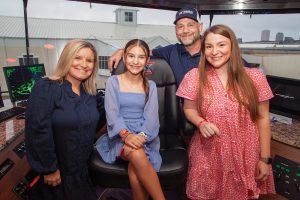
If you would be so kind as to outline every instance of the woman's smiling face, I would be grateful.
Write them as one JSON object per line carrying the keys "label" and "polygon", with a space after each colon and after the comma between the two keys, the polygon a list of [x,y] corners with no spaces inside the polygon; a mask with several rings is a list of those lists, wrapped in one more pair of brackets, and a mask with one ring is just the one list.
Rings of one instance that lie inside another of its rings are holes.
{"label": "woman's smiling face", "polygon": [[93,72],[94,64],[94,54],[92,50],[88,48],[81,48],[77,53],[73,61],[70,69],[66,77],[66,79],[70,81],[70,82],[77,81],[81,82],[88,78],[92,73]]}
{"label": "woman's smiling face", "polygon": [[219,34],[209,33],[205,39],[205,56],[208,62],[215,68],[227,67],[227,65],[231,55],[231,43],[230,39]]}

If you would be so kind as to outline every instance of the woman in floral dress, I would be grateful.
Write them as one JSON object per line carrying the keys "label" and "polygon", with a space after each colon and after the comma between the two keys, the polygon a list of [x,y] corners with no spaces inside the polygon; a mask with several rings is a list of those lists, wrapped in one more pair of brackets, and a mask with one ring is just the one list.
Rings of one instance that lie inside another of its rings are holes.
{"label": "woman in floral dress", "polygon": [[198,128],[191,140],[189,151],[189,164],[187,184],[187,196],[192,199],[235,200],[257,199],[260,194],[275,192],[270,159],[270,146],[271,134],[269,120],[269,100],[273,95],[265,77],[258,69],[244,68],[235,34],[229,27],[222,25],[215,25],[208,29],[203,36],[201,49],[202,53],[199,67],[188,72],[178,88],[177,95],[184,98],[184,111],[187,118]]}

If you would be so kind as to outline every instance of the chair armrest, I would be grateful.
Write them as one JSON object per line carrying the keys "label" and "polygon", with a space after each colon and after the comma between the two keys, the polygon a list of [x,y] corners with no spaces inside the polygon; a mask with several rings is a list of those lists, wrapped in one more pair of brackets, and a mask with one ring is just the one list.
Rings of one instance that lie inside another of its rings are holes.
{"label": "chair armrest", "polygon": [[195,126],[184,118],[182,121],[182,124],[181,127],[182,125],[181,129],[183,130],[181,130],[184,136],[189,136],[193,135],[195,130]]}

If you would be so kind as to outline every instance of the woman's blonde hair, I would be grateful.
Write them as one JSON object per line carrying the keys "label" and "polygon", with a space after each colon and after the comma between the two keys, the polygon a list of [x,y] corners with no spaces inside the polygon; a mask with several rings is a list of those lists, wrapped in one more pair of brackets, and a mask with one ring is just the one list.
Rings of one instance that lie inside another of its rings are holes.
{"label": "woman's blonde hair", "polygon": [[231,43],[231,53],[230,57],[228,61],[228,67],[227,71],[228,75],[228,90],[230,94],[234,96],[237,100],[239,104],[239,111],[241,115],[243,105],[249,112],[251,118],[253,122],[257,120],[258,116],[258,98],[256,89],[252,80],[248,75],[246,71],[242,60],[239,46],[235,35],[233,31],[228,27],[224,25],[214,25],[206,30],[204,34],[202,39],[201,50],[201,57],[198,69],[199,71],[199,97],[198,106],[200,113],[201,111],[203,95],[203,91],[207,88],[211,88],[211,86],[208,82],[207,76],[207,72],[211,67],[207,60],[205,56],[205,42],[206,38],[209,33],[218,34],[223,36],[229,39]]}
{"label": "woman's blonde hair", "polygon": [[69,72],[70,69],[72,65],[72,63],[76,56],[79,51],[84,48],[88,48],[93,52],[94,56],[94,67],[91,76],[82,82],[85,92],[91,95],[95,95],[96,93],[96,78],[99,66],[98,57],[98,56],[97,52],[95,48],[90,42],[80,39],[75,39],[70,41],[65,45],[65,46],[60,56],[55,72],[53,76],[49,77],[49,79],[63,81],[66,76]]}

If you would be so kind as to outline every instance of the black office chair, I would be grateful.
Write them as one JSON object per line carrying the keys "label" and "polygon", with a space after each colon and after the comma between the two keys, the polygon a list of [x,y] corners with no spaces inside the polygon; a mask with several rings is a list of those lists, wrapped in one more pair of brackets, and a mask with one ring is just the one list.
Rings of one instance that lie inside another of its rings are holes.
{"label": "black office chair", "polygon": [[[162,163],[161,168],[157,175],[164,190],[175,189],[178,191],[183,190],[185,186],[187,163],[187,153],[183,139],[184,130],[181,128],[185,121],[179,99],[175,94],[177,88],[176,85],[173,73],[168,63],[161,59],[151,59],[152,64],[147,69],[149,79],[153,80],[157,86],[159,106],[159,113],[160,127],[159,134],[161,145],[160,151],[162,158]],[[90,171],[93,182],[98,185],[103,187],[122,188],[130,188],[130,185],[127,170],[127,164],[125,161],[119,160],[114,164],[109,164],[105,163],[97,152],[95,147],[90,160]],[[121,62],[114,73],[117,75],[125,71],[124,64]],[[190,132],[194,130],[187,130]]]}

